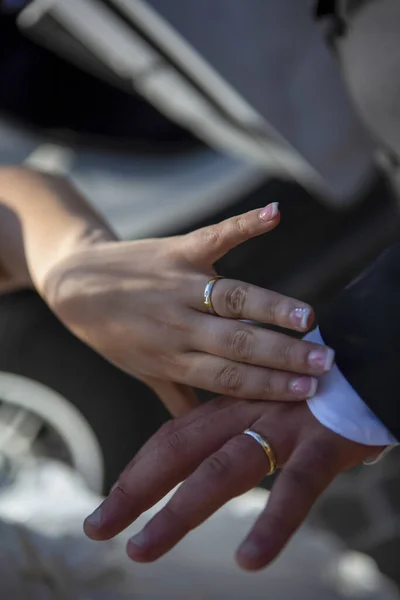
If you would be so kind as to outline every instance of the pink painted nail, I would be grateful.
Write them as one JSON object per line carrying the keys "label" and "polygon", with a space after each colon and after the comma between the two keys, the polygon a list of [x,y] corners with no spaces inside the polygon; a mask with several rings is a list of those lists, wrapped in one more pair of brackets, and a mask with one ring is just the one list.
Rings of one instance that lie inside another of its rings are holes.
{"label": "pink painted nail", "polygon": [[279,212],[279,202],[275,202],[268,205],[259,212],[259,218],[263,221],[267,222],[272,220],[276,218]]}
{"label": "pink painted nail", "polygon": [[330,348],[326,347],[327,348],[322,348],[311,351],[308,356],[308,363],[310,367],[322,373],[325,373],[331,370],[334,361],[335,355],[334,351]]}
{"label": "pink painted nail", "polygon": [[312,314],[312,309],[308,307],[298,307],[293,310],[290,314],[290,319],[293,326],[298,328],[302,330],[307,330],[311,326],[311,322],[310,318]]}
{"label": "pink painted nail", "polygon": [[314,396],[317,390],[318,383],[317,379],[309,377],[301,377],[291,380],[289,386],[290,390],[295,394],[300,397],[306,398],[310,398]]}

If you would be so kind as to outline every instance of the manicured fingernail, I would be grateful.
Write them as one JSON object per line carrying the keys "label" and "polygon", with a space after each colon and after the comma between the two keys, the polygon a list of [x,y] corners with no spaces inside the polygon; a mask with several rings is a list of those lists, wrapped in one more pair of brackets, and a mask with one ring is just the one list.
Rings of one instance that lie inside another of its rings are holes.
{"label": "manicured fingernail", "polygon": [[310,377],[301,377],[292,379],[289,385],[291,391],[298,396],[306,398],[310,398],[314,396],[317,390],[318,383],[317,379]]}
{"label": "manicured fingernail", "polygon": [[304,307],[300,308],[295,308],[290,314],[290,319],[293,326],[297,327],[302,330],[306,330],[311,326],[310,318],[312,314],[312,309],[308,307]]}
{"label": "manicured fingernail", "polygon": [[322,348],[311,351],[308,356],[308,363],[310,367],[323,373],[330,371],[333,365],[335,355],[334,351],[330,348]]}
{"label": "manicured fingernail", "polygon": [[271,221],[271,220],[275,219],[279,212],[279,202],[275,202],[268,205],[259,212],[259,218],[263,221]]}
{"label": "manicured fingernail", "polygon": [[259,547],[254,541],[250,540],[246,540],[239,548],[237,553],[243,557],[252,559],[256,558],[260,555],[260,551]]}
{"label": "manicured fingernail", "polygon": [[101,523],[102,519],[102,515],[101,506],[100,506],[89,516],[86,518],[86,522],[90,524],[90,525],[94,527],[98,527]]}
{"label": "manicured fingernail", "polygon": [[147,533],[143,530],[136,535],[131,538],[130,539],[128,544],[133,545],[141,549],[142,549],[146,548],[149,544],[149,539]]}

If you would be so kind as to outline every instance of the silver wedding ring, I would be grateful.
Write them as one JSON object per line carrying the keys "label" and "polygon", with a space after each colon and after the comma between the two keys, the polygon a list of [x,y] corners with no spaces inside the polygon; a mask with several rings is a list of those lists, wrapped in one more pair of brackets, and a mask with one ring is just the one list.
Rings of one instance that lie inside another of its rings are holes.
{"label": "silver wedding ring", "polygon": [[204,304],[209,313],[215,316],[217,314],[214,308],[212,301],[212,294],[213,288],[216,282],[224,278],[220,276],[215,276],[210,279],[205,287],[204,294]]}

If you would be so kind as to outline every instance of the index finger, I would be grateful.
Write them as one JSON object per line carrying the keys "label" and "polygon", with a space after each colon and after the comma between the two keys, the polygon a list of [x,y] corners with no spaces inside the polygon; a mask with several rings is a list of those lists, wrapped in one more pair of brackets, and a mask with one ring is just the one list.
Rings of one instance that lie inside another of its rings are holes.
{"label": "index finger", "polygon": [[264,209],[253,210],[243,214],[231,217],[219,223],[199,229],[180,238],[185,246],[185,256],[192,262],[205,266],[211,266],[221,258],[228,252],[235,247],[250,239],[263,234],[276,228],[280,220],[279,206],[277,202],[268,204]]}
{"label": "index finger", "polygon": [[240,565],[247,570],[255,570],[263,568],[275,559],[305,519],[316,500],[341,470],[340,459],[331,443],[324,445],[311,441],[306,441],[294,452],[274,484],[267,506],[258,519],[250,533],[237,551],[237,559]]}

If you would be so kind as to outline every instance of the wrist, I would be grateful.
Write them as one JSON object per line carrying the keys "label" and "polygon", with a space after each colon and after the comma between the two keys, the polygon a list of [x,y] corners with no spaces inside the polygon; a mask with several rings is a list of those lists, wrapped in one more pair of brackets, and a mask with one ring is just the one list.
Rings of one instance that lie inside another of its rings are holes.
{"label": "wrist", "polygon": [[16,287],[35,287],[39,293],[43,295],[45,282],[49,274],[58,264],[80,250],[108,241],[114,241],[116,237],[107,224],[71,183],[64,178],[16,167],[0,168],[0,191],[2,200],[0,204],[0,262],[3,268],[3,280]]}
{"label": "wrist", "polygon": [[39,260],[37,265],[30,265],[31,276],[38,293],[42,296],[51,307],[54,302],[54,290],[52,290],[55,280],[62,281],[68,275],[68,280],[72,277],[74,272],[85,264],[85,256],[91,255],[91,250],[111,242],[112,243],[119,240],[111,230],[96,221],[86,220],[88,221],[82,221],[69,228],[61,237],[60,241],[46,255],[45,260]]}

